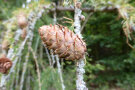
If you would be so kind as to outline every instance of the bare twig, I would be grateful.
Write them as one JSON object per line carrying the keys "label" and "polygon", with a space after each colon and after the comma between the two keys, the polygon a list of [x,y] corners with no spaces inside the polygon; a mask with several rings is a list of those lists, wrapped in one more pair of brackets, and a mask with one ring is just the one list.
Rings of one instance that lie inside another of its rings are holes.
{"label": "bare twig", "polygon": [[43,58],[43,45],[41,45],[40,48],[40,56],[39,54],[41,61]]}
{"label": "bare twig", "polygon": [[65,90],[65,87],[64,82],[62,76],[61,65],[60,66],[58,55],[56,55],[57,66],[58,68],[58,73],[59,73],[62,86],[62,90]]}
{"label": "bare twig", "polygon": [[45,44],[43,44],[45,48],[47,56],[48,57],[50,66],[52,65],[51,60],[51,58],[48,50]]}
{"label": "bare twig", "polygon": [[13,90],[14,88],[15,76],[15,72],[14,75],[11,76],[12,80],[11,84],[10,85],[10,90]]}
{"label": "bare twig", "polygon": [[25,90],[31,90],[30,87],[30,71],[28,67],[28,71],[27,82],[26,80],[27,84],[26,85],[27,89]]}
{"label": "bare twig", "polygon": [[82,26],[80,32],[82,32],[84,28],[90,17],[93,13],[92,11],[91,13],[89,13],[87,17]]}
{"label": "bare twig", "polygon": [[[74,12],[75,8],[73,6],[65,7],[61,6],[57,6],[55,10],[55,8],[50,9],[51,13],[52,12],[56,11],[54,10],[59,11],[70,11]],[[108,12],[115,11],[118,9],[115,7],[109,6],[111,7],[104,7],[104,8],[100,10],[98,10],[96,11],[106,12],[104,11]],[[95,8],[91,7],[87,8],[88,7],[84,8],[82,8],[80,9],[84,12],[95,12]]]}
{"label": "bare twig", "polygon": [[27,69],[27,65],[29,57],[29,51],[26,55],[24,64],[23,65],[23,69],[21,78],[20,85],[20,90],[24,89],[23,88],[23,86],[24,84],[23,85],[24,81],[25,78],[24,77]]}
{"label": "bare twig", "polygon": [[38,62],[37,57],[34,51],[31,47],[32,46],[28,45],[31,52],[32,52],[36,65],[36,69],[38,77],[39,86],[39,90],[41,90],[41,83],[40,72]]}
{"label": "bare twig", "polygon": [[[62,90],[65,90],[65,87],[63,79],[62,74],[61,66],[59,60],[60,60],[58,56],[59,55],[55,55],[57,63],[58,71],[59,74],[62,87]],[[57,21],[57,17],[56,14],[57,16],[56,10],[56,6],[55,4],[55,9],[53,17],[53,21],[55,25]],[[53,62],[54,65],[55,62],[54,55],[53,54],[53,50],[51,50],[51,54]]]}
{"label": "bare twig", "polygon": [[17,72],[16,77],[15,88],[17,88],[18,87],[19,77],[20,66],[21,62],[21,58],[19,58],[19,61],[17,66],[17,70],[16,74]]}
{"label": "bare twig", "polygon": [[50,50],[52,61],[52,68],[54,66],[55,62],[55,55],[53,54],[53,50]]}
{"label": "bare twig", "polygon": [[53,18],[53,22],[55,25],[57,21],[56,14],[57,16],[56,9],[56,4],[54,4],[54,9]]}
{"label": "bare twig", "polygon": [[[77,61],[77,71],[76,73],[77,77],[76,84],[76,89],[79,90],[88,90],[88,88],[86,86],[85,82],[83,80],[83,74],[85,73],[84,66],[85,66],[84,62],[84,58],[83,58]],[[75,7],[74,23],[75,29],[74,30],[77,35],[81,38],[82,38],[81,31],[80,33],[81,27],[80,21],[81,23],[80,18],[82,10],[78,7]],[[78,4],[76,3],[81,3],[79,2],[75,2],[75,6]]]}

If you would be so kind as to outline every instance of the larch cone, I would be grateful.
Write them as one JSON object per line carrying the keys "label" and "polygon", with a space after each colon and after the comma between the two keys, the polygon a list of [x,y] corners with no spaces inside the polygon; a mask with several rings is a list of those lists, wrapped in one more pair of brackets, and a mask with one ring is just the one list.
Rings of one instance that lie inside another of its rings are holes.
{"label": "larch cone", "polygon": [[28,23],[27,19],[24,13],[20,13],[17,18],[17,21],[20,28],[22,29],[26,27]]}
{"label": "larch cone", "polygon": [[8,40],[4,40],[2,43],[2,48],[3,50],[7,50],[9,47],[9,41]]}
{"label": "larch cone", "polygon": [[0,72],[4,74],[7,74],[8,70],[12,67],[12,61],[9,59],[5,57],[1,57],[3,58],[0,58]]}
{"label": "larch cone", "polygon": [[86,51],[86,45],[84,41],[80,38],[79,37],[79,36],[75,34],[70,30],[68,28],[61,25],[53,25],[55,26],[49,25],[45,25],[39,28],[39,33],[43,42],[49,49],[53,49],[54,53],[55,54],[59,54],[57,55],[61,58],[65,58],[67,60],[78,60],[84,57],[84,55]]}

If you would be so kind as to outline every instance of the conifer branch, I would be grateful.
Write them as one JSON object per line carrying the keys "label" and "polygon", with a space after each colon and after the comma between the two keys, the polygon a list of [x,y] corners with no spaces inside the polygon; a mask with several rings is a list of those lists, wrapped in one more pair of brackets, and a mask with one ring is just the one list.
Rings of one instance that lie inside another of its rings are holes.
{"label": "conifer branch", "polygon": [[[76,84],[76,89],[79,90],[88,90],[85,83],[83,79],[83,74],[85,73],[84,66],[85,66],[84,62],[84,58],[83,58],[79,60],[77,60],[77,66],[76,73],[77,77]],[[82,38],[81,31],[81,23],[80,18],[82,10],[80,9],[81,5],[81,2],[75,2],[75,8],[74,21],[74,25],[75,29],[74,30],[77,35],[81,38]]]}

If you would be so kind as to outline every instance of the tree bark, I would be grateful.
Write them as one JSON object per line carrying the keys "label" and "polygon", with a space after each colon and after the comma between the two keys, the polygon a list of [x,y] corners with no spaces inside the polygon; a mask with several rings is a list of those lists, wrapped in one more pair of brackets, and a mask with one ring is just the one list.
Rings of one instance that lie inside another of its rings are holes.
{"label": "tree bark", "polygon": [[[84,81],[83,80],[83,75],[85,72],[84,68],[85,64],[84,62],[84,58],[83,58],[79,60],[78,59],[77,64],[76,74],[77,76],[76,85],[76,89],[79,90],[88,90]],[[81,38],[82,38],[81,31],[81,25],[80,21],[81,23],[80,18],[82,10],[80,8],[76,7],[75,8],[74,20],[74,24],[75,28],[74,30],[77,35]],[[76,4],[79,3],[78,1]]]}

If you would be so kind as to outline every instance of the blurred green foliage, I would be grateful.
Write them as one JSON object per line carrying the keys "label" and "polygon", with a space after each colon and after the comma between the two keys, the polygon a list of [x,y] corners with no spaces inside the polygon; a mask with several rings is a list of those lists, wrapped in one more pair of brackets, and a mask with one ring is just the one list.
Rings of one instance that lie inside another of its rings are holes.
{"label": "blurred green foliage", "polygon": [[135,84],[134,81],[135,79],[133,75],[135,70],[135,65],[134,67],[135,62],[134,60],[135,52],[126,44],[126,40],[123,32],[122,29],[121,18],[119,21],[118,19],[118,15],[115,13],[105,13],[97,12],[91,17],[90,18],[83,32],[84,38],[86,40],[88,51],[89,56],[88,57],[86,67],[86,73],[85,77],[88,82],[87,84],[90,85],[97,87],[99,86],[101,87],[103,85],[108,85],[112,87],[119,86],[123,88],[124,87],[129,87],[133,89]]}

